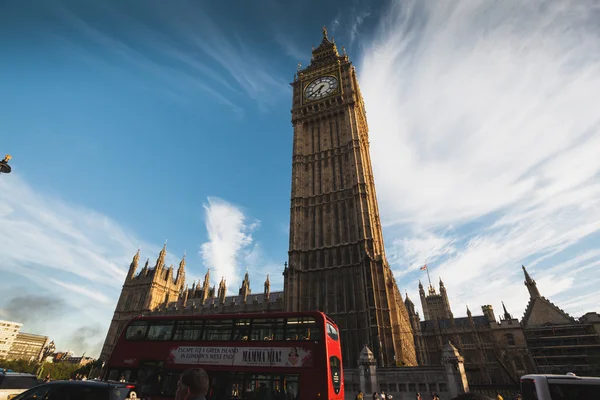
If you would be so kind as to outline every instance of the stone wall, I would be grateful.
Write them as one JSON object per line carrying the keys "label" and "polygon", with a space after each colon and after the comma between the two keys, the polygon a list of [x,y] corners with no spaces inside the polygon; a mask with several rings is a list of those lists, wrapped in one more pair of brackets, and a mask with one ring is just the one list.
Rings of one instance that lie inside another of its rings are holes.
{"label": "stone wall", "polygon": [[366,345],[358,356],[358,368],[344,368],[345,399],[353,400],[359,391],[363,391],[365,400],[371,400],[374,392],[384,392],[392,396],[394,400],[414,400],[419,392],[423,400],[430,400],[433,394],[438,394],[441,400],[451,399],[462,393],[469,392],[469,386],[464,368],[464,360],[457,349],[450,342],[444,346],[441,365],[437,365],[413,367],[377,367],[376,359],[370,349]]}
{"label": "stone wall", "polygon": [[[445,366],[441,365],[437,366],[405,367],[383,367],[377,368],[376,372],[377,392],[383,391],[393,396],[393,400],[415,400],[417,392],[421,393],[423,400],[429,400],[429,393],[437,393],[441,399],[448,399],[452,398],[449,389],[447,375]],[[345,393],[345,399],[349,400],[353,400],[360,389],[360,372],[358,368],[354,369],[349,369],[344,369]],[[372,400],[372,392],[371,390],[363,396],[365,400]]]}

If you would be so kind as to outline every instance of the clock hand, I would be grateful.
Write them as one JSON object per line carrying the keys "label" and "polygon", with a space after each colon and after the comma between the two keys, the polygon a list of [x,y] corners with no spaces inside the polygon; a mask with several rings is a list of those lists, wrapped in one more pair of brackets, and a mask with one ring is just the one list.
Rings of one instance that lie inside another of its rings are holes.
{"label": "clock hand", "polygon": [[325,85],[322,85],[317,88],[319,89],[316,89],[316,93],[319,94],[321,92]]}

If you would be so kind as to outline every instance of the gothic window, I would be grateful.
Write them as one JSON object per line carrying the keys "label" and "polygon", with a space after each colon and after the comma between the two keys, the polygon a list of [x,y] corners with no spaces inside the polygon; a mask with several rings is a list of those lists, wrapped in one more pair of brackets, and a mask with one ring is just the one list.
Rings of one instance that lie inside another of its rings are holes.
{"label": "gothic window", "polygon": [[133,298],[133,297],[131,294],[127,296],[126,301],[124,307],[124,309],[125,311],[131,309],[131,305]]}
{"label": "gothic window", "polygon": [[515,342],[514,335],[510,333],[506,333],[504,336],[504,337],[506,341],[509,346],[515,346]]}

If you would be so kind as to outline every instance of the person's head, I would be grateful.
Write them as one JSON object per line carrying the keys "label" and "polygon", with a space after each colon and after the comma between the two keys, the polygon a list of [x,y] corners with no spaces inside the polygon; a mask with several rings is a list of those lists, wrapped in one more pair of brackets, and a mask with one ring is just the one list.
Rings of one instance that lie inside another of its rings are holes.
{"label": "person's head", "polygon": [[209,388],[209,379],[207,374],[203,369],[200,368],[196,369],[189,369],[183,372],[181,375],[177,385],[176,400],[182,400],[187,399],[192,396],[205,396]]}
{"label": "person's head", "polygon": [[457,396],[452,399],[453,400],[494,400],[490,398],[490,397],[479,394],[468,392],[470,393],[465,393]]}

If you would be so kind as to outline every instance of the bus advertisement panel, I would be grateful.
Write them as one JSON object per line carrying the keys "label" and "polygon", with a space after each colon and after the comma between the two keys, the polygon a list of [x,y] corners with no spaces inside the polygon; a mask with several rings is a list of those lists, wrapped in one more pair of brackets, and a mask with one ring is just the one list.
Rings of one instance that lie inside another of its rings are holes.
{"label": "bus advertisement panel", "polygon": [[179,374],[186,369],[200,367],[206,370],[212,383],[206,400],[236,399],[260,399],[283,400],[323,399],[342,400],[344,396],[343,377],[339,331],[334,322],[324,314],[319,312],[286,313],[145,317],[134,318],[126,326],[117,342],[107,363],[104,379],[114,381],[118,380],[134,383],[139,396],[149,400],[173,399]]}

